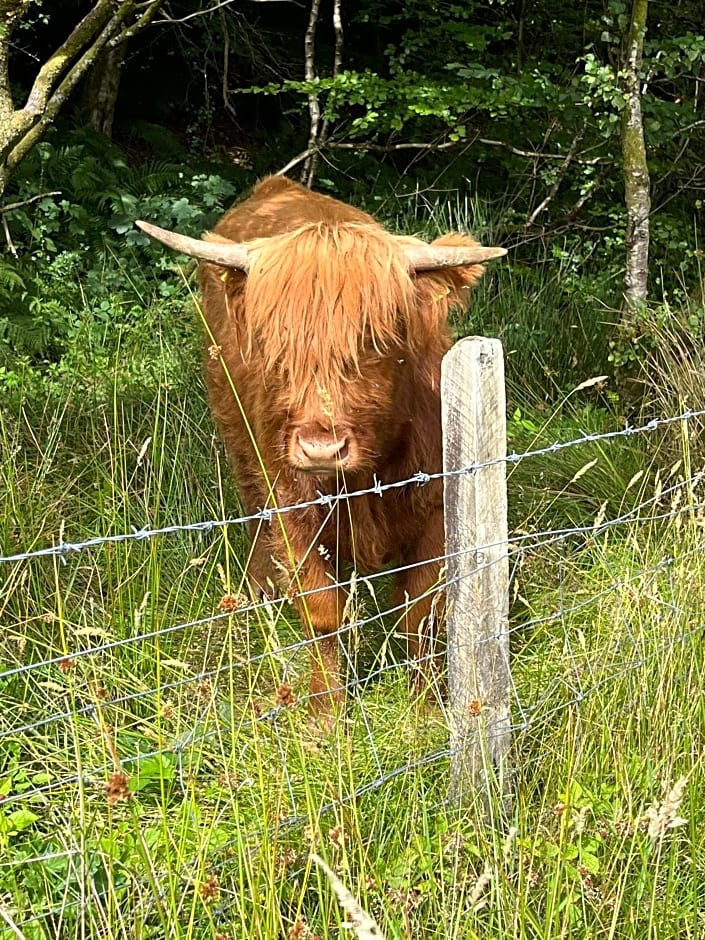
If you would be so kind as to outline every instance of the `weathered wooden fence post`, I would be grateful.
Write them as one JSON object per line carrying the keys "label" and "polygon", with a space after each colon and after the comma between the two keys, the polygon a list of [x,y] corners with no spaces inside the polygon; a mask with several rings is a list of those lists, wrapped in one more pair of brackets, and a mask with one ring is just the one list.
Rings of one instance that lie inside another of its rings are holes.
{"label": "weathered wooden fence post", "polygon": [[[455,802],[466,801],[479,792],[507,797],[505,783],[510,744],[510,683],[508,623],[508,572],[506,462],[506,411],[502,347],[500,340],[474,337],[459,341],[444,358],[441,379],[444,445],[445,497],[447,568],[449,701],[452,762],[450,796]],[[488,467],[458,474],[453,471],[490,462]]]}

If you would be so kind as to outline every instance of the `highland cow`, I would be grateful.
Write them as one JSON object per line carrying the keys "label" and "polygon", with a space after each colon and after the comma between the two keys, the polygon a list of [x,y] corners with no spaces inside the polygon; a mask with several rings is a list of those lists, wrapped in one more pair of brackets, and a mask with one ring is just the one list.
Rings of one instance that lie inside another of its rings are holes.
{"label": "highland cow", "polygon": [[[149,235],[201,261],[199,273],[211,355],[205,363],[210,404],[224,440],[248,515],[266,507],[287,506],[407,478],[419,471],[435,474],[441,467],[440,362],[451,343],[447,315],[451,306],[464,303],[469,289],[483,275],[482,262],[504,255],[504,249],[482,247],[468,235],[448,235],[428,244],[416,238],[391,234],[365,212],[275,175],[260,182],[248,198],[228,211],[212,232],[199,241],[138,222]],[[376,572],[393,563],[400,566],[393,597],[414,661],[426,658],[439,609],[437,587],[444,548],[442,481],[435,480],[423,486],[413,485],[274,515],[272,523],[252,523],[247,575],[253,592],[270,594],[274,585],[296,595],[301,618],[314,639],[310,690],[318,709],[328,713],[341,694],[338,636],[346,601],[339,567],[346,562],[362,573]]]}

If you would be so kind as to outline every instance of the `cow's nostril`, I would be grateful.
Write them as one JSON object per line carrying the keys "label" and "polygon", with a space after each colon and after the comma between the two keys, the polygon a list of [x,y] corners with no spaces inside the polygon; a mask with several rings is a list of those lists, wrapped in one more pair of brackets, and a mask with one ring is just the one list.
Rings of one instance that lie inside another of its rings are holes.
{"label": "cow's nostril", "polygon": [[347,438],[332,440],[326,440],[307,438],[298,435],[298,444],[300,451],[305,460],[313,465],[341,463],[347,458],[349,451],[349,446]]}

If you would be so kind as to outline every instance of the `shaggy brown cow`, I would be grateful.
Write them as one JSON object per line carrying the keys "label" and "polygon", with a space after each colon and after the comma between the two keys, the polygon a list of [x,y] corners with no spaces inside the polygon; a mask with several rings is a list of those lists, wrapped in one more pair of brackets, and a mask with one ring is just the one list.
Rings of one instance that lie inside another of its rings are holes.
{"label": "shaggy brown cow", "polygon": [[[146,232],[171,247],[201,259],[200,276],[209,340],[222,353],[206,362],[209,398],[235,471],[247,512],[313,500],[320,494],[338,494],[406,478],[419,471],[436,472],[442,467],[439,384],[441,359],[450,344],[446,315],[483,273],[481,262],[506,254],[502,248],[482,248],[469,236],[446,236],[429,245],[417,239],[392,235],[366,213],[277,176],[264,179],[247,199],[230,210],[202,242],[139,223]],[[346,603],[338,565],[349,561],[360,572],[375,572],[394,562],[407,567],[397,575],[394,602],[404,609],[402,620],[413,658],[424,658],[429,648],[440,562],[444,547],[442,483],[436,480],[423,487],[411,486],[274,516],[272,524],[253,524],[248,576],[255,591],[267,591],[288,572],[283,588],[304,595],[297,600],[302,618],[315,638],[311,692],[324,711],[341,695],[337,632]]]}

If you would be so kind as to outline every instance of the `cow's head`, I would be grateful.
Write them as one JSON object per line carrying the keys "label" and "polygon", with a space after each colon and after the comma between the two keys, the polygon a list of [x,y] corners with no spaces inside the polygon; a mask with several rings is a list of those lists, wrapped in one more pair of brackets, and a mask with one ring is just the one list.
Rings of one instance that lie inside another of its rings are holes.
{"label": "cow's head", "polygon": [[483,274],[482,262],[504,255],[506,249],[481,247],[468,236],[449,236],[430,245],[415,239],[390,235],[381,226],[368,224],[310,225],[292,232],[238,244],[211,234],[199,241],[138,222],[147,233],[175,249],[202,260],[202,282],[218,283],[237,322],[241,354],[261,377],[262,414],[278,446],[280,458],[299,471],[320,475],[369,471],[395,446],[414,410],[415,385],[437,381],[440,360],[448,344],[446,327],[448,308]]}

